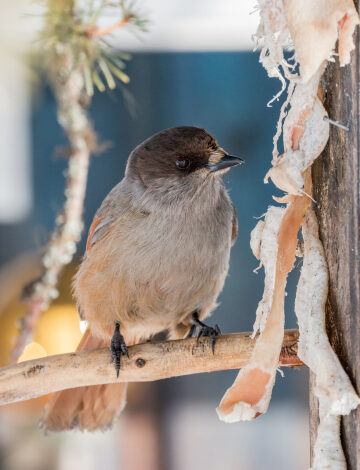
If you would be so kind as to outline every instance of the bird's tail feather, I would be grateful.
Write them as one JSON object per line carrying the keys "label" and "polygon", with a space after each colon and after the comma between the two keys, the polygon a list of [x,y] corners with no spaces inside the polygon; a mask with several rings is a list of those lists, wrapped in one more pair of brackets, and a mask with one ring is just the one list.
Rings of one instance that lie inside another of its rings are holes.
{"label": "bird's tail feather", "polygon": [[[126,395],[127,383],[115,383],[113,384],[107,384],[82,387],[60,391],[52,394],[46,406],[42,421],[44,428],[49,431],[59,431],[77,428],[83,430],[93,431],[98,429],[104,430],[110,427],[114,420],[124,407],[126,403]],[[103,340],[98,339],[93,336],[88,328],[85,332],[76,350],[89,350],[108,346]]]}

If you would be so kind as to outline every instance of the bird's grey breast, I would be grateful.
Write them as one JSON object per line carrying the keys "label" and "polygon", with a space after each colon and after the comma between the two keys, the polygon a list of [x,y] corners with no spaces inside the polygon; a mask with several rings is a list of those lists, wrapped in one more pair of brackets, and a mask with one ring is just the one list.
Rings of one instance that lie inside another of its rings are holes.
{"label": "bird's grey breast", "polygon": [[[230,200],[223,188],[216,197],[211,197],[211,204],[203,200],[196,200],[189,204],[181,204],[165,211],[159,208],[138,219],[136,224],[129,228],[128,238],[132,244],[127,246],[126,269],[133,277],[134,281],[145,283],[151,283],[156,282],[164,288],[168,285],[177,285],[192,281],[194,285],[209,281],[209,277],[215,277],[227,270],[231,243],[231,238],[233,210]],[[124,245],[120,251],[124,252]]]}

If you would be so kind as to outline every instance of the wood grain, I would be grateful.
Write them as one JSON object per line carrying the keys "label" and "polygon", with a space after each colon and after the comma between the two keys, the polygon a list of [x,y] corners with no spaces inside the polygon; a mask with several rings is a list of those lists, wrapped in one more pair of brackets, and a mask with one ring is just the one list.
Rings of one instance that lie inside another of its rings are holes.
{"label": "wood grain", "polygon": [[[255,341],[248,332],[239,334],[223,335],[218,338],[215,347],[215,354],[212,353],[210,342],[207,338],[201,338],[198,342],[194,339],[160,342],[149,342],[129,347],[129,357],[122,358],[120,374],[117,380],[114,367],[110,360],[110,354],[107,348],[45,357],[8,366],[0,369],[0,405],[29,399],[60,390],[83,386],[119,382],[129,382],[150,381],[184,375],[230,369],[238,369],[245,365],[250,358]],[[298,330],[286,330],[279,365],[292,367],[303,365],[297,356]]]}

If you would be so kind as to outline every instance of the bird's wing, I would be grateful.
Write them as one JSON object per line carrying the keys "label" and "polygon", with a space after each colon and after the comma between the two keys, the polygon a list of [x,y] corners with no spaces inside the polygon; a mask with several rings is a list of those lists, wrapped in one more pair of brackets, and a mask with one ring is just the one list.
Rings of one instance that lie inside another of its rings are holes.
{"label": "bird's wing", "polygon": [[88,237],[86,246],[86,250],[89,251],[95,243],[97,243],[106,234],[113,224],[115,222],[120,218],[126,216],[132,210],[129,195],[122,190],[122,185],[121,182],[114,187],[106,197],[97,211],[95,215],[91,226],[88,233]]}
{"label": "bird's wing", "polygon": [[232,227],[232,237],[231,239],[232,243],[232,247],[234,245],[237,239],[238,233],[238,221],[236,209],[234,205],[232,203],[233,208],[233,212]]}

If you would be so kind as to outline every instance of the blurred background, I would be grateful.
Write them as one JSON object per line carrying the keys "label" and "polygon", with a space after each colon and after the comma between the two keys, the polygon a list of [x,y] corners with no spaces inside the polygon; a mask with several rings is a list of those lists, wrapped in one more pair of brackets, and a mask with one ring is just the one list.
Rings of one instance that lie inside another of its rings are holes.
{"label": "blurred background", "polygon": [[[194,125],[206,128],[229,153],[243,157],[247,163],[226,175],[225,182],[238,212],[239,224],[239,239],[232,251],[230,272],[217,309],[209,323],[218,323],[224,333],[251,330],[257,304],[262,295],[263,273],[253,274],[258,262],[250,252],[249,237],[257,217],[264,213],[276,191],[272,185],[263,185],[263,178],[270,164],[273,138],[279,110],[278,102],[270,108],[266,104],[280,88],[280,82],[269,79],[258,61],[258,52],[252,52],[251,36],[256,30],[258,16],[253,11],[254,1],[186,0],[138,0],[137,5],[150,21],[148,32],[139,36],[122,29],[113,37],[113,46],[133,55],[125,70],[132,82],[113,91],[95,93],[89,112],[100,142],[106,143],[104,152],[92,157],[85,206],[85,228],[76,259],[66,269],[60,281],[60,295],[40,320],[29,354],[41,356],[74,350],[81,335],[77,314],[71,295],[71,280],[84,249],[86,234],[95,211],[111,188],[122,178],[126,161],[131,150],[143,140],[161,129],[179,125]],[[238,371],[230,371],[182,377],[148,384],[132,384],[129,388],[127,409],[111,431],[91,434],[74,432],[45,436],[38,423],[46,397],[0,408],[0,470],[96,470],[106,468],[110,470],[215,470],[306,469],[309,462],[307,389],[308,379],[306,370],[284,370],[284,377],[278,376],[268,413],[253,422],[226,424],[218,420],[215,410],[223,394],[233,381]],[[56,151],[68,143],[57,121],[55,99],[47,81],[40,71],[29,67],[30,55],[42,22],[35,5],[31,2],[2,0],[0,15],[0,242],[0,364],[7,365],[16,332],[16,320],[24,314],[25,308],[18,300],[22,287],[40,272],[40,253],[54,226],[54,220],[64,201],[64,173],[67,161]],[[296,327],[293,308],[297,269],[290,275],[286,308],[286,328]]]}

